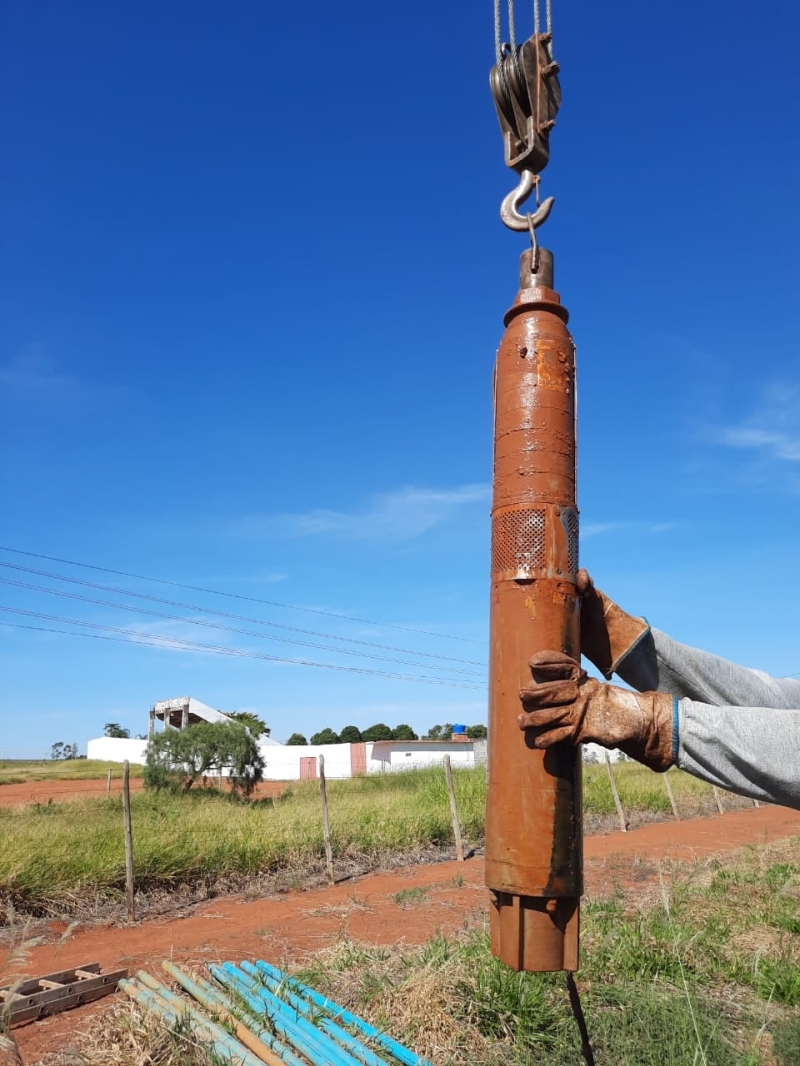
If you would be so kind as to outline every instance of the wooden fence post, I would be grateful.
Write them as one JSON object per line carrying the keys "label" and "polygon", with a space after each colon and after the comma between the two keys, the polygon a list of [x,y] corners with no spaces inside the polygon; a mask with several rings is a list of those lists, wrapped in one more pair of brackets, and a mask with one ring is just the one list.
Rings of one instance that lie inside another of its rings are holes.
{"label": "wooden fence post", "polygon": [[607,749],[605,752],[605,760],[613,796],[622,832],[627,832],[627,825],[617,788],[614,776],[610,757]]}
{"label": "wooden fence post", "polygon": [[720,815],[724,814],[724,809],[723,805],[720,791],[716,786],[712,786],[713,795],[718,811]]}
{"label": "wooden fence post", "polygon": [[126,892],[127,914],[129,922],[135,921],[134,881],[133,842],[130,793],[130,763],[126,759],[123,764],[122,791],[124,830],[126,869]]}
{"label": "wooden fence post", "polygon": [[110,797],[111,791],[112,772],[109,767],[107,778],[107,797]]}
{"label": "wooden fence post", "polygon": [[319,779],[323,821],[323,831],[325,848],[328,883],[332,886],[335,882],[328,807],[325,772],[324,767],[324,757],[321,753],[318,758],[319,762]]}
{"label": "wooden fence post", "polygon": [[675,820],[680,822],[680,818],[671,784],[669,780],[669,771],[667,771],[663,774],[663,778],[668,796],[672,809]]}
{"label": "wooden fence post", "polygon": [[464,862],[464,849],[453,782],[450,756],[447,753],[444,757],[444,767],[450,807],[454,833],[457,857],[457,861]]}

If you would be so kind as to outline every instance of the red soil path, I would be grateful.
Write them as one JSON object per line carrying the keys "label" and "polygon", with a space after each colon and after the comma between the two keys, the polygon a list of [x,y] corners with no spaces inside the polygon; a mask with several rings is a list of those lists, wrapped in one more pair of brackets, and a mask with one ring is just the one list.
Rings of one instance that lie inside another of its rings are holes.
{"label": "red soil path", "polygon": [[[484,863],[478,856],[462,864],[451,861],[371,874],[341,884],[256,900],[229,897],[188,908],[185,916],[149,920],[130,926],[78,928],[63,944],[46,943],[32,949],[25,963],[26,974],[41,974],[97,960],[106,968],[125,966],[131,971],[143,966],[158,974],[162,958],[199,963],[248,957],[293,964],[346,936],[371,944],[421,944],[437,930],[446,932],[483,926],[487,912],[487,894],[483,885]],[[657,879],[660,860],[691,861],[725,853],[747,844],[758,844],[800,835],[800,812],[768,806],[705,819],[654,824],[628,832],[589,837],[585,842],[587,896],[602,896],[618,886],[643,885]],[[42,1054],[61,1048],[92,1011],[103,1010],[102,1002],[15,1029],[25,1063],[33,1065]],[[398,894],[413,888],[423,890],[423,897],[405,901]]]}

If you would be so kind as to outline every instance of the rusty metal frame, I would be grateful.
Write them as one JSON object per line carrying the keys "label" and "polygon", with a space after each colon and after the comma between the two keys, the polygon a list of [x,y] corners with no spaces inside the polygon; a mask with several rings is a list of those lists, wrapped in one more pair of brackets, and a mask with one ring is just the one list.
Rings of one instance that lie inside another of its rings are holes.
{"label": "rusty metal frame", "polygon": [[10,1026],[69,1009],[96,1000],[116,991],[119,981],[129,975],[127,969],[120,969],[103,974],[99,963],[93,962],[86,965],[20,981],[0,988],[0,1018]]}

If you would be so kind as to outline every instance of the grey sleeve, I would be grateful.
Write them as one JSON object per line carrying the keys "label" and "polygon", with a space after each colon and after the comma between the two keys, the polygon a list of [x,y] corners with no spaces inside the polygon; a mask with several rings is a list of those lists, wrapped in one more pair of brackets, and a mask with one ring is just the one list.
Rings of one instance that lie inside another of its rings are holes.
{"label": "grey sleeve", "polygon": [[678,751],[676,765],[704,781],[736,793],[800,810],[800,709],[777,709],[773,707],[713,706],[685,698],[677,701]]}
{"label": "grey sleeve", "polygon": [[637,691],[657,691],[715,706],[789,709],[800,708],[800,680],[793,678],[774,678],[765,673],[735,664],[712,654],[678,643],[655,628],[646,633],[616,667],[616,674]]}

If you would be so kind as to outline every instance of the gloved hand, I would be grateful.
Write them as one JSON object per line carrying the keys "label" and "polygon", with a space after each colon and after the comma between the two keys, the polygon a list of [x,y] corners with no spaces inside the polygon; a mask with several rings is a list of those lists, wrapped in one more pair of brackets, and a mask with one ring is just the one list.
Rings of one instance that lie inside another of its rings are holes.
{"label": "gloved hand", "polygon": [[603,593],[595,587],[591,577],[585,569],[577,572],[577,587],[580,597],[581,639],[581,651],[607,679],[611,678],[618,664],[633,647],[649,630],[649,624],[643,619],[629,615]]}
{"label": "gloved hand", "polygon": [[574,744],[593,742],[608,748],[617,748],[655,771],[662,772],[672,766],[673,720],[673,699],[671,695],[652,692],[638,694],[589,678],[577,661],[560,652],[541,652],[531,658],[530,664],[535,684],[521,690],[520,696],[525,713],[519,716],[520,729],[533,730],[533,746],[544,749],[565,740]]}

